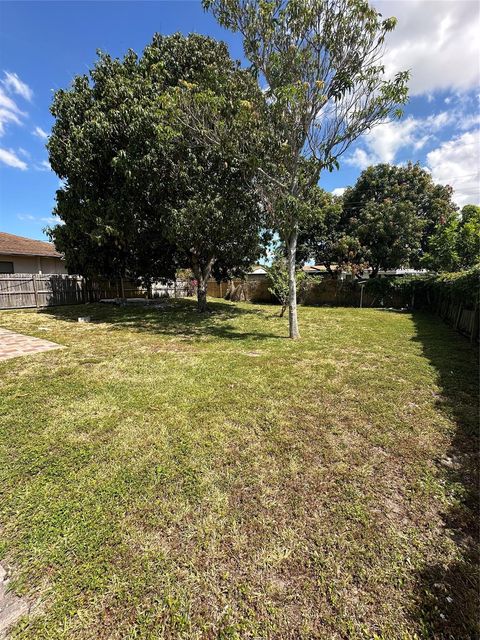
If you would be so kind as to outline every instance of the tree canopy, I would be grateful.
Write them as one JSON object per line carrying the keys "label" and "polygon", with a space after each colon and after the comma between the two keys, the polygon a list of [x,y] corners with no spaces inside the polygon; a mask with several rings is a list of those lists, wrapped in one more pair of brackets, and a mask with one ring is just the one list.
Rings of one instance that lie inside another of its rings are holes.
{"label": "tree canopy", "polygon": [[[261,156],[263,148],[262,122],[259,113],[264,99],[252,74],[231,60],[225,44],[209,42],[209,46],[216,49],[215,57],[209,61],[207,77],[196,81],[181,81],[164,95],[162,104],[175,133],[175,173],[176,193],[172,199],[168,214],[168,236],[192,268],[197,279],[200,305],[203,310],[206,305],[206,286],[211,273],[217,278],[240,274],[257,260],[261,252],[261,237],[265,229],[265,218],[256,186],[256,171],[250,159]],[[198,127],[200,118],[204,135],[201,139],[196,135],[193,123]]]}
{"label": "tree canopy", "polygon": [[457,250],[459,257],[459,265],[461,269],[469,269],[480,262],[480,206],[474,205],[465,205],[462,209],[458,229]]}
{"label": "tree canopy", "polygon": [[335,196],[315,185],[308,194],[307,202],[308,208],[304,216],[302,227],[299,232],[297,255],[297,261],[300,265],[312,259],[316,264],[323,264],[332,275],[338,266],[342,265],[343,255],[339,256],[339,242],[342,236],[340,224],[342,217],[342,197]]}
{"label": "tree canopy", "polygon": [[[171,277],[177,266],[192,266],[199,281],[199,308],[205,309],[206,281],[211,273],[222,274],[240,269],[259,255],[260,234],[265,225],[255,186],[253,169],[230,151],[241,137],[243,146],[250,126],[258,154],[262,137],[253,135],[259,121],[253,106],[260,93],[254,78],[231,59],[224,44],[200,35],[175,36],[156,36],[140,57],[130,50],[122,61],[101,53],[89,76],[76,77],[70,89],[56,92],[51,110],[56,120],[49,143],[50,160],[53,169],[65,182],[58,192],[55,212],[64,223],[52,229],[52,235],[70,264],[82,272],[96,271],[105,275],[129,274],[148,279]],[[193,91],[197,100],[204,101],[215,114],[217,126],[229,132],[230,146],[219,147],[215,142],[194,140],[185,124],[185,104],[174,98],[185,86]]]}
{"label": "tree canopy", "polygon": [[356,246],[348,260],[355,264],[367,264],[371,267],[373,277],[382,269],[390,269],[402,266],[418,267],[422,264],[428,247],[429,239],[437,226],[455,217],[457,208],[452,199],[452,189],[446,186],[435,184],[430,174],[417,164],[410,163],[405,166],[397,166],[386,164],[375,165],[364,170],[353,187],[346,190],[343,196],[343,212],[339,225],[346,243]]}
{"label": "tree canopy", "polygon": [[459,216],[452,216],[446,220],[442,220],[436,227],[428,242],[428,250],[424,258],[424,265],[433,270],[450,272],[469,269],[480,262],[480,207],[475,205],[465,205],[462,209]]}

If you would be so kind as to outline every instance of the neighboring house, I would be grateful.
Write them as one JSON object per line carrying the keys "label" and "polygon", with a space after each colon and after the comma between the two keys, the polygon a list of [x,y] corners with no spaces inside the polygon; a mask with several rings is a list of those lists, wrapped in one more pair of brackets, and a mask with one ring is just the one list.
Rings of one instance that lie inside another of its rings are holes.
{"label": "neighboring house", "polygon": [[267,276],[267,270],[264,266],[260,265],[254,265],[251,269],[246,275],[247,280],[248,279],[262,279]]}
{"label": "neighboring house", "polygon": [[[324,265],[307,265],[302,266],[302,271],[306,274],[312,276],[317,276],[328,277],[331,275],[327,269]],[[336,265],[332,265],[333,269]]]}
{"label": "neighboring house", "polygon": [[[333,273],[328,270],[324,265],[311,265],[307,264],[302,267],[302,271],[309,276],[320,278],[323,280],[329,280],[333,279],[343,281],[347,280],[350,281],[358,279],[365,280],[370,277],[370,269],[366,269],[359,273],[356,279],[351,272],[341,269],[336,273],[337,264],[332,264],[331,266]],[[263,282],[268,283],[269,279],[268,272],[268,267],[256,264],[252,266],[249,272],[245,273],[245,279],[250,282]],[[399,276],[416,275],[424,275],[428,271],[402,268],[400,269],[384,270],[380,270],[377,275],[378,278]],[[216,282],[214,278],[210,278],[211,287],[211,291],[215,290]],[[220,297],[222,297],[222,289],[220,289]],[[211,293],[208,295],[215,295]]]}
{"label": "neighboring house", "polygon": [[[262,265],[254,265],[251,269],[246,275],[247,279],[254,278],[254,279],[261,278],[268,276],[268,268]],[[303,271],[309,275],[324,275],[328,273],[326,268],[322,265],[306,265],[302,267]]]}
{"label": "neighboring house", "polygon": [[62,254],[56,251],[54,244],[48,242],[36,240],[3,232],[0,232],[0,274],[26,273],[30,274],[34,273],[47,274],[65,274],[67,271]]}
{"label": "neighboring house", "polygon": [[[396,269],[378,270],[377,278],[394,277],[399,277],[419,275],[425,275],[429,272],[424,269],[400,268]],[[359,276],[363,279],[370,279],[370,269],[365,269]]]}
{"label": "neighboring house", "polygon": [[[331,275],[327,269],[324,265],[304,265],[301,270],[306,274],[310,276],[315,276],[330,277]],[[246,275],[246,279],[249,280],[253,279],[254,280],[264,279],[268,278],[268,269],[261,265],[254,265],[251,269]]]}
{"label": "neighboring house", "polygon": [[[377,276],[378,278],[389,277],[398,277],[414,275],[424,275],[429,272],[425,270],[420,270],[405,268],[398,268],[400,269],[379,270]],[[314,276],[321,276],[325,278],[333,277],[324,265],[306,265],[301,268],[307,275]],[[351,280],[355,278],[352,273],[343,269],[336,276],[341,280]],[[359,279],[369,279],[370,277],[371,269],[365,269],[357,274]],[[332,270],[336,269],[337,264],[331,264]]]}

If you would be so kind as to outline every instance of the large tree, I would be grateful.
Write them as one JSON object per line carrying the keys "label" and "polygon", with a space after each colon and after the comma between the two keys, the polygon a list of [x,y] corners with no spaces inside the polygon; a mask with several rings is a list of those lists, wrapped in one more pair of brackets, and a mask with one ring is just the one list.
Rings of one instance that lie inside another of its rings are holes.
{"label": "large tree", "polygon": [[452,199],[452,189],[446,186],[435,184],[430,174],[417,164],[410,163],[404,167],[385,164],[374,165],[364,170],[353,187],[346,190],[343,196],[343,212],[340,224],[341,231],[344,235],[357,241],[357,252],[350,259],[353,264],[366,263],[372,268],[371,275],[375,277],[380,269],[389,269],[404,266],[418,267],[422,264],[427,250],[430,238],[439,224],[443,224],[456,216],[456,207]]}
{"label": "large tree", "polygon": [[316,264],[323,264],[331,275],[335,275],[344,260],[343,241],[343,235],[340,225],[342,214],[342,197],[335,196],[315,185],[307,195],[308,210],[302,222],[302,227],[299,232],[297,254],[297,262],[301,264],[313,259]]}
{"label": "large tree", "polygon": [[476,205],[465,205],[462,209],[459,223],[457,241],[457,250],[461,269],[468,269],[480,262],[480,206]]}
{"label": "large tree", "polygon": [[187,87],[216,111],[221,125],[228,131],[233,144],[236,136],[253,135],[257,118],[251,106],[260,94],[254,78],[231,59],[225,45],[207,37],[196,35],[186,37],[177,34],[166,37],[156,35],[140,57],[131,51],[120,61],[102,53],[89,75],[76,78],[71,88],[56,92],[52,108],[56,120],[49,143],[51,166],[65,182],[57,194],[56,212],[64,224],[52,231],[73,263],[125,272],[151,279],[170,275],[175,265],[192,267],[199,282],[199,310],[205,310],[207,279],[212,271],[217,274],[235,271],[257,257],[263,216],[253,182],[254,174],[249,164],[233,157],[229,148],[193,139],[183,124],[180,102],[172,99],[181,87]]}
{"label": "large tree", "polygon": [[122,61],[101,53],[89,76],[77,76],[69,89],[56,91],[51,108],[55,121],[48,144],[51,167],[64,182],[57,192],[55,212],[63,223],[51,230],[51,235],[65,255],[69,269],[90,276],[121,276],[128,275],[150,279],[172,276],[174,272],[173,248],[162,232],[161,223],[164,206],[150,197],[152,182],[167,184],[166,165],[156,163],[158,148],[168,148],[169,130],[156,115],[155,104],[158,93],[156,82],[165,83],[164,70],[157,70],[155,78],[149,71],[146,62],[130,51]]}
{"label": "large tree", "polygon": [[[265,226],[265,217],[258,194],[255,166],[262,154],[266,140],[262,119],[259,113],[265,101],[251,72],[240,68],[238,63],[231,60],[225,45],[199,36],[190,36],[193,42],[200,38],[201,44],[208,43],[209,54],[204,77],[183,79],[165,93],[162,104],[174,131],[175,162],[172,178],[176,186],[168,217],[168,235],[178,248],[181,258],[191,267],[198,282],[198,302],[200,312],[206,309],[207,281],[212,274],[218,279],[241,274],[260,257]],[[200,140],[192,124],[192,118],[197,118],[196,125],[201,126],[205,135]]]}
{"label": "large tree", "polygon": [[480,262],[480,207],[476,205],[465,205],[462,209],[459,217],[451,215],[448,219],[442,218],[429,239],[428,248],[423,260],[426,267],[437,271],[449,271],[466,270]]}
{"label": "large tree", "polygon": [[295,276],[297,241],[305,209],[304,202],[306,194],[319,179],[322,171],[338,167],[338,158],[360,135],[391,116],[401,116],[398,106],[407,100],[407,72],[400,73],[390,80],[386,79],[382,63],[385,35],[395,27],[395,18],[384,18],[364,0],[203,0],[204,6],[212,11],[222,25],[242,34],[245,53],[264,88],[272,132],[269,161],[258,168],[263,181],[264,198],[273,215],[275,227],[287,247],[289,278],[289,331],[292,338],[299,337],[297,317]]}

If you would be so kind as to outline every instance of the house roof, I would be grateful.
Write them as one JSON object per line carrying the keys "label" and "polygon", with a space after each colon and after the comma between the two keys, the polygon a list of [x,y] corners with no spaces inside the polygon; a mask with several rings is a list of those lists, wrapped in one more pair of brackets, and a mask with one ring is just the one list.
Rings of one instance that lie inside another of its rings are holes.
{"label": "house roof", "polygon": [[[324,265],[303,265],[302,269],[305,273],[314,274],[325,273],[328,271]],[[262,265],[253,265],[250,271],[249,270],[249,275],[264,275],[268,273],[268,270]]]}
{"label": "house roof", "polygon": [[305,265],[301,268],[305,273],[316,274],[321,273],[325,273],[327,270],[325,266],[323,265]]}
{"label": "house roof", "polygon": [[263,275],[267,273],[267,271],[264,266],[260,265],[253,265],[249,273],[249,275]]}
{"label": "house roof", "polygon": [[38,256],[59,258],[63,257],[61,253],[57,252],[53,243],[42,241],[32,239],[3,232],[0,232],[0,254],[7,255],[17,255]]}

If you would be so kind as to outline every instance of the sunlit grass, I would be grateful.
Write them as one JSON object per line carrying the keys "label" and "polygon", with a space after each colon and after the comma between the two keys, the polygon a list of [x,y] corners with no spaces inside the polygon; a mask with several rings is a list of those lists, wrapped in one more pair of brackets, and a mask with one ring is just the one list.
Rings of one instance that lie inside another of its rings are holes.
{"label": "sunlit grass", "polygon": [[1,510],[3,558],[15,568],[15,588],[36,603],[31,616],[16,626],[15,639],[292,638],[357,638],[474,637],[476,628],[473,540],[476,505],[473,454],[476,450],[476,361],[473,347],[434,317],[372,310],[301,308],[302,340],[288,341],[286,319],[278,319],[275,307],[214,303],[212,315],[198,316],[191,301],[176,301],[159,310],[89,306],[90,325],[75,322],[86,308],[65,307],[45,312],[0,312],[0,326],[58,342],[68,348],[0,363]]}

